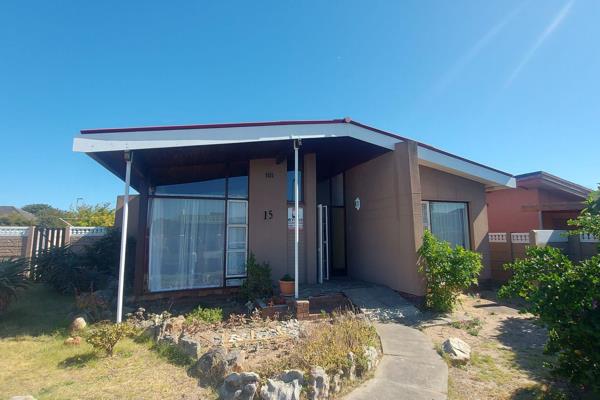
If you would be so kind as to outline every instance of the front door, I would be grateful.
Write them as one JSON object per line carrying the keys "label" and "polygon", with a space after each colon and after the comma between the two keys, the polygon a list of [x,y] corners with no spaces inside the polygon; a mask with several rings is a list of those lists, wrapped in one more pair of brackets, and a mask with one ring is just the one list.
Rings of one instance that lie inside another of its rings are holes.
{"label": "front door", "polygon": [[330,237],[331,247],[331,274],[334,276],[345,276],[346,272],[345,225],[345,207],[335,206],[331,208],[331,233]]}
{"label": "front door", "polygon": [[319,204],[317,207],[318,223],[318,268],[319,266],[318,277],[319,283],[323,283],[323,280],[329,280],[329,220],[328,205]]}

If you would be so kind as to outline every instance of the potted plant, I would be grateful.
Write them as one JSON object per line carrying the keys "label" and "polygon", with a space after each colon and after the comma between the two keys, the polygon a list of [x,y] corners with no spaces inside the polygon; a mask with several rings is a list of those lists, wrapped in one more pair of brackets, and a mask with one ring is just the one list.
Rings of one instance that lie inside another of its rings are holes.
{"label": "potted plant", "polygon": [[287,273],[279,280],[279,284],[281,295],[286,296],[290,296],[294,295],[295,291],[295,282],[293,278],[288,274]]}

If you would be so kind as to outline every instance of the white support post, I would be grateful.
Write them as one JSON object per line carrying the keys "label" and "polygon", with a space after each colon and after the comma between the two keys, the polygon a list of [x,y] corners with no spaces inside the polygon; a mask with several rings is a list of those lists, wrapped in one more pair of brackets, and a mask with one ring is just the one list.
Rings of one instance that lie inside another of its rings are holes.
{"label": "white support post", "polygon": [[298,168],[298,149],[300,145],[299,140],[294,140],[294,190],[295,212],[295,231],[294,252],[295,282],[295,299],[298,299],[299,295],[299,262],[298,258],[299,254],[299,195]]}
{"label": "white support post", "polygon": [[323,205],[319,204],[317,207],[318,211],[318,234],[319,248],[318,246],[319,258],[318,260],[319,264],[319,284],[323,284],[323,225]]}
{"label": "white support post", "polygon": [[124,154],[126,165],[125,188],[122,210],[121,243],[120,251],[119,268],[118,290],[117,309],[117,314],[116,323],[122,323],[123,301],[124,283],[127,240],[128,216],[128,210],[129,194],[132,158],[132,153],[127,150]]}

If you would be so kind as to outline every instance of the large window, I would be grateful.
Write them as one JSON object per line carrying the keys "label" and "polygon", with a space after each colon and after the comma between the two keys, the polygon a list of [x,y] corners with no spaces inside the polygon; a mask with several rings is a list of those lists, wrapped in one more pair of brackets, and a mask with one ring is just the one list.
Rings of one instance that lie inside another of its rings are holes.
{"label": "large window", "polygon": [[446,241],[454,246],[459,245],[467,249],[470,248],[468,221],[468,208],[466,203],[456,202],[423,201],[422,204],[423,224],[424,228],[430,230],[438,239]]}
{"label": "large window", "polygon": [[245,268],[247,256],[248,230],[248,176],[233,176],[233,177],[178,184],[157,186],[151,192],[149,215],[149,290],[153,292],[162,291],[232,286],[239,286],[247,274]]}

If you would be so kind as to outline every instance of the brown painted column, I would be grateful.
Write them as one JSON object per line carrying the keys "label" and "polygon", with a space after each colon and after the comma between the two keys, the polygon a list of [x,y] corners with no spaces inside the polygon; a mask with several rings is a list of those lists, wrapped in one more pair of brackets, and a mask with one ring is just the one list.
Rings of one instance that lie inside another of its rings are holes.
{"label": "brown painted column", "polygon": [[[304,247],[305,253],[304,274],[300,275],[304,277],[304,282],[311,284],[317,283],[317,246],[316,197],[316,154],[312,153],[304,155],[304,175],[303,179],[304,189],[304,237],[305,243]],[[299,267],[302,269],[302,265]]]}
{"label": "brown painted column", "polygon": [[423,232],[421,200],[421,186],[418,161],[417,143],[413,141],[405,141],[395,145],[394,155],[396,198],[396,208],[398,216],[397,220],[399,224],[397,241],[401,255],[397,265],[398,271],[397,277],[398,281],[393,287],[410,294],[421,296],[425,294],[425,285],[422,275],[418,271],[417,251],[421,245]]}
{"label": "brown painted column", "polygon": [[271,267],[273,280],[277,281],[286,273],[287,261],[287,166],[285,162],[277,163],[275,159],[257,159],[250,161],[249,180],[249,251],[255,254],[257,262],[268,262]]}

